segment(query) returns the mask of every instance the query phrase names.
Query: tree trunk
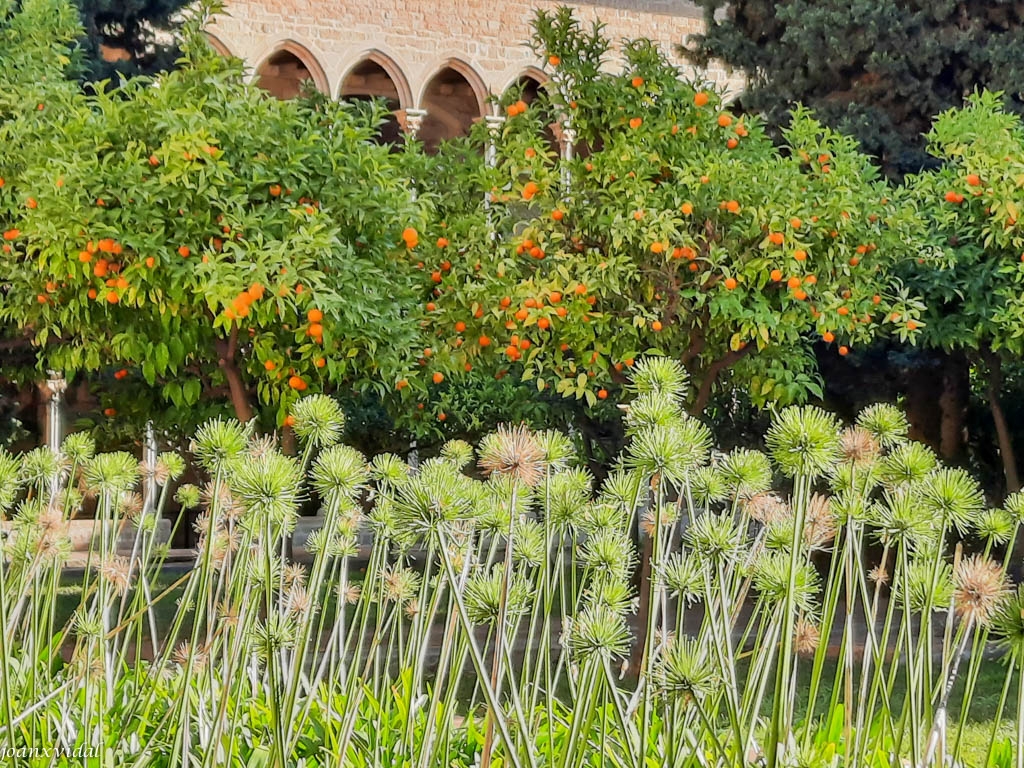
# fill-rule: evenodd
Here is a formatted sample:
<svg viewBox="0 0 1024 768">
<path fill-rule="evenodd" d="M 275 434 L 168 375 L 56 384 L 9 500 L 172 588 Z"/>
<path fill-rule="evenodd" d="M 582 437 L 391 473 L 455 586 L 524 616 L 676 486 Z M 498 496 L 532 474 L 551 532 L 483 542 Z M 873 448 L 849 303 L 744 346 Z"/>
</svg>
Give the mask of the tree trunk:
<svg viewBox="0 0 1024 768">
<path fill-rule="evenodd" d="M 970 392 L 970 366 L 965 356 L 960 353 L 951 353 L 942 357 L 942 391 L 939 398 L 940 420 L 939 451 L 944 460 L 952 461 L 961 456 L 965 443 L 965 422 Z"/>
<path fill-rule="evenodd" d="M 244 384 L 240 370 L 237 365 L 236 358 L 238 328 L 236 324 L 232 329 L 229 338 L 217 342 L 218 362 L 228 384 L 232 405 L 238 419 L 244 423 L 250 421 L 253 417 L 253 412 L 249 400 L 249 393 Z"/>
<path fill-rule="evenodd" d="M 1002 408 L 1000 396 L 1002 385 L 1001 357 L 989 350 L 982 350 L 982 356 L 986 365 L 987 397 L 996 432 L 999 451 L 1003 466 L 1007 493 L 1013 493 L 1021 489 L 1011 434 Z"/>
<path fill-rule="evenodd" d="M 695 416 L 703 412 L 709 401 L 716 381 L 721 372 L 741 360 L 748 354 L 754 351 L 755 347 L 754 343 L 748 343 L 738 350 L 731 350 L 722 357 L 714 361 L 708 368 L 702 379 L 693 404 L 690 410 L 690 414 Z"/>
<path fill-rule="evenodd" d="M 284 425 L 281 431 L 281 450 L 285 455 L 292 456 L 297 455 L 297 448 L 294 430 L 289 425 Z"/>
</svg>

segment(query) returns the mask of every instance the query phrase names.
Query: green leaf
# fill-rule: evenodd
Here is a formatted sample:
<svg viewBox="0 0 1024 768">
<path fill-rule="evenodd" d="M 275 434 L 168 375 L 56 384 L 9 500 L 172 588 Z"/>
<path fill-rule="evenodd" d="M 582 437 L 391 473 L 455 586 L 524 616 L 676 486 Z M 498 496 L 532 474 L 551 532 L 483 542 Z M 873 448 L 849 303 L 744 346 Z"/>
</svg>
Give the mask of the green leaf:
<svg viewBox="0 0 1024 768">
<path fill-rule="evenodd" d="M 182 393 L 186 405 L 193 405 L 199 401 L 201 390 L 201 384 L 198 378 L 190 378 L 183 383 L 182 388 Z"/>
</svg>

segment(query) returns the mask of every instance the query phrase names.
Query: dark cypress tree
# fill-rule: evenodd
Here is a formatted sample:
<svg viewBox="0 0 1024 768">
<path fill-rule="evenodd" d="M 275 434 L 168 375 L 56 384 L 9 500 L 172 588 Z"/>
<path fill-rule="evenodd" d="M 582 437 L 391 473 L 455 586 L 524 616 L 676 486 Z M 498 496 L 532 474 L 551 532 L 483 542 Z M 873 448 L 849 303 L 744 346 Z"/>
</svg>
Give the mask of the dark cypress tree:
<svg viewBox="0 0 1024 768">
<path fill-rule="evenodd" d="M 174 33 L 178 26 L 181 8 L 187 4 L 182 0 L 77 0 L 84 30 L 81 48 L 80 70 L 83 79 L 88 81 L 140 74 L 151 74 L 172 67 L 179 53 Z"/>
<path fill-rule="evenodd" d="M 887 173 L 895 178 L 929 165 L 922 136 L 937 113 L 962 103 L 965 96 L 978 88 L 1005 91 L 1010 109 L 1024 111 L 1024 4 L 1009 0 L 695 0 L 704 9 L 707 32 L 684 43 L 684 51 L 693 62 L 702 65 L 715 58 L 749 75 L 749 86 L 739 101 L 743 110 L 764 114 L 773 125 L 783 124 L 790 107 L 797 101 L 812 107 L 824 122 L 858 137 L 866 151 L 876 156 Z"/>
</svg>

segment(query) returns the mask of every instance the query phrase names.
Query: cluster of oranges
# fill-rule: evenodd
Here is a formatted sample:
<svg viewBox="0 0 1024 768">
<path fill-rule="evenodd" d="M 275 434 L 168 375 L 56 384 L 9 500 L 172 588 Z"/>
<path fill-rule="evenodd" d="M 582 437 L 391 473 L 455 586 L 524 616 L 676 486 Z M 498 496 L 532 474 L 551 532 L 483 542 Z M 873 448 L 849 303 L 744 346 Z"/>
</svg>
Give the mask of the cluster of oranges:
<svg viewBox="0 0 1024 768">
<path fill-rule="evenodd" d="M 242 291 L 232 300 L 231 304 L 224 312 L 226 319 L 233 320 L 246 317 L 251 313 L 251 305 L 263 297 L 265 292 L 264 286 L 261 283 L 255 282 L 247 289 Z"/>
<path fill-rule="evenodd" d="M 517 334 L 513 334 L 509 342 L 504 351 L 509 360 L 513 362 L 518 361 L 522 356 L 522 352 L 528 350 L 532 344 L 530 340 L 526 338 L 520 338 Z"/>
<path fill-rule="evenodd" d="M 976 197 L 983 195 L 983 191 L 977 188 L 982 186 L 983 182 L 979 175 L 973 173 L 966 175 L 965 180 L 966 184 L 973 189 L 972 194 Z M 955 190 L 950 190 L 945 193 L 944 198 L 946 202 L 959 205 L 964 202 L 965 196 Z"/>
<path fill-rule="evenodd" d="M 320 309 L 313 308 L 308 311 L 306 316 L 308 323 L 306 329 L 306 333 L 316 344 L 322 344 L 323 340 L 323 313 Z"/>
<path fill-rule="evenodd" d="M 528 107 L 527 103 L 521 99 L 509 105 L 506 109 L 506 114 L 511 118 L 524 113 L 527 111 Z"/>
<path fill-rule="evenodd" d="M 516 254 L 521 255 L 528 254 L 535 259 L 542 260 L 546 257 L 546 253 L 542 247 L 531 239 L 527 238 L 516 246 Z"/>
</svg>

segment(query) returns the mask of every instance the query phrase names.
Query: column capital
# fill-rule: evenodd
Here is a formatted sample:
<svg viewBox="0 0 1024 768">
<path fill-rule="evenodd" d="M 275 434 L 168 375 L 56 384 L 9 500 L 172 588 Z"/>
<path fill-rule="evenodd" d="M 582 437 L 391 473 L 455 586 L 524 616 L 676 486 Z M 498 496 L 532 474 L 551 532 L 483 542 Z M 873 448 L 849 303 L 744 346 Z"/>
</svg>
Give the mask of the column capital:
<svg viewBox="0 0 1024 768">
<path fill-rule="evenodd" d="M 428 113 L 426 109 L 418 108 L 407 108 L 404 112 L 403 128 L 411 137 L 415 138 L 422 127 L 422 122 Z"/>
<path fill-rule="evenodd" d="M 485 122 L 489 130 L 493 133 L 501 128 L 506 123 L 506 117 L 502 115 L 487 115 L 485 118 Z"/>
<path fill-rule="evenodd" d="M 48 377 L 46 383 L 53 399 L 59 401 L 62 397 L 67 387 L 67 381 L 59 371 L 49 370 L 47 372 Z"/>
</svg>

